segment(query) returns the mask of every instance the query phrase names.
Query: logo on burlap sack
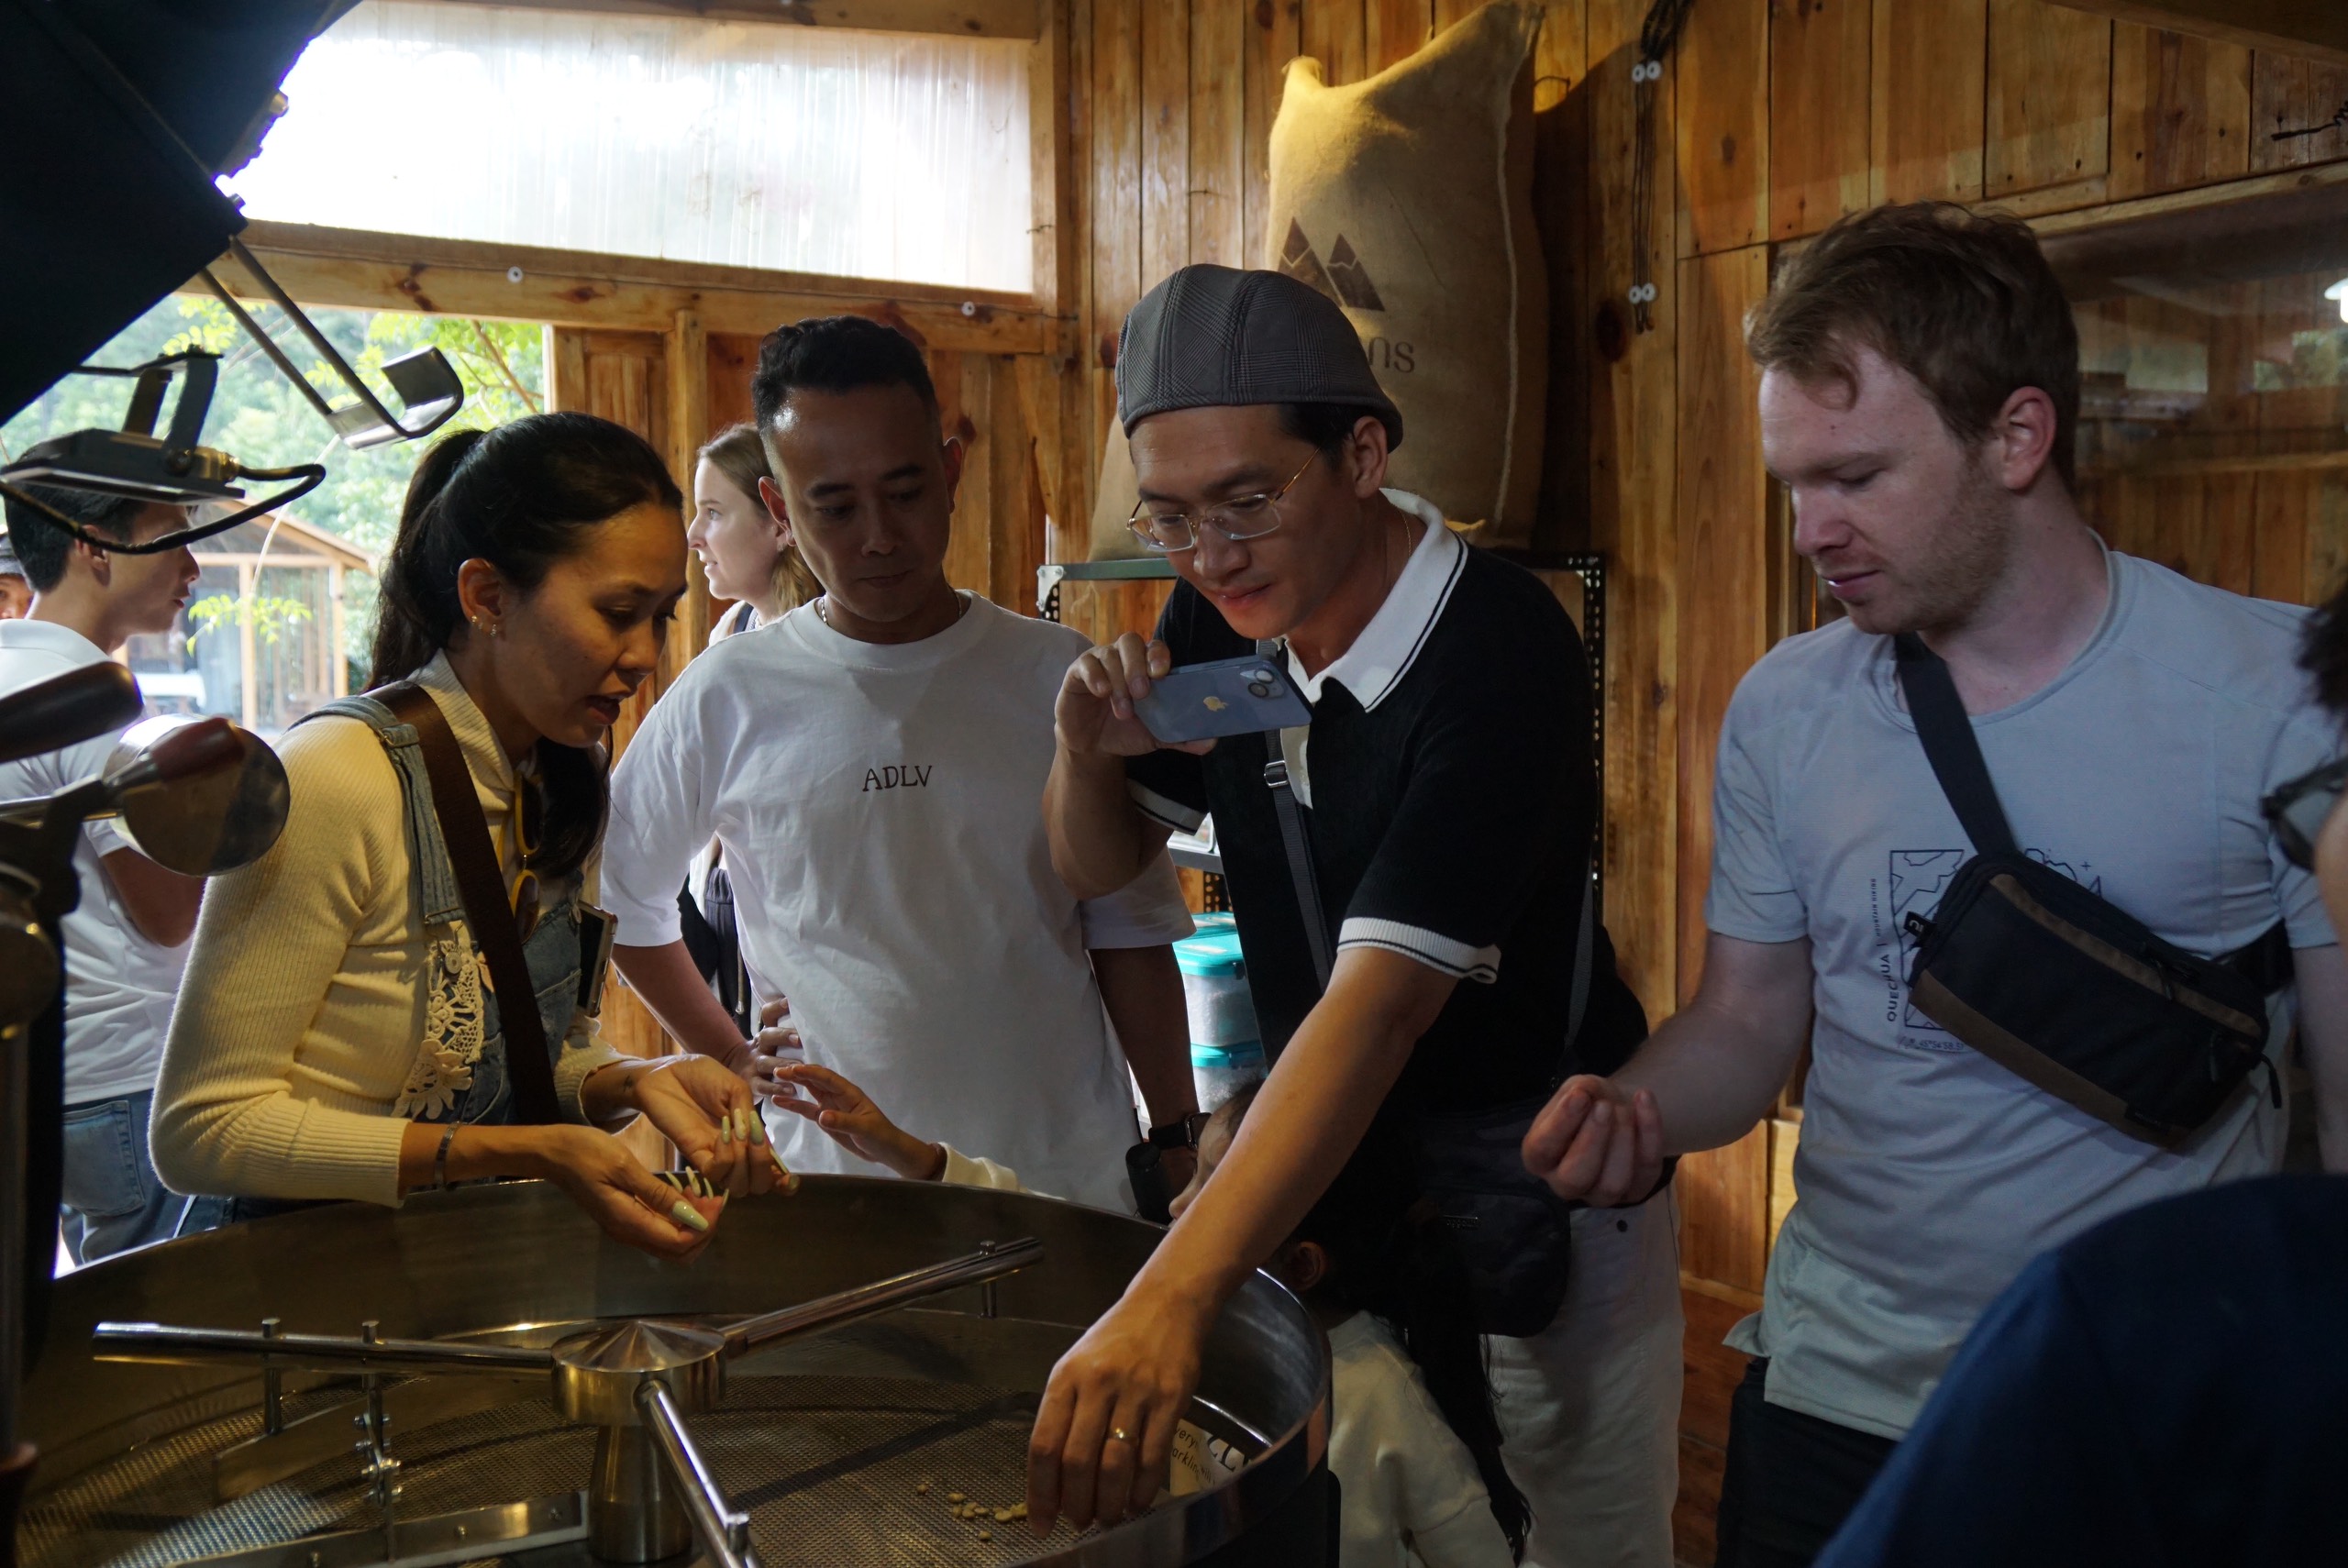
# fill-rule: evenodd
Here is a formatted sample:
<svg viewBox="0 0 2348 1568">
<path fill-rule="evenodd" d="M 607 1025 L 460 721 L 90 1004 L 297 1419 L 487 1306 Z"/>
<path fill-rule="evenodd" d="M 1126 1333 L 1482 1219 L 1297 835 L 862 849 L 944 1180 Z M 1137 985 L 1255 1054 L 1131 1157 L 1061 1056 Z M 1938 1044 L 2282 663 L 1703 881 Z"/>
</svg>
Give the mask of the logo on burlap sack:
<svg viewBox="0 0 2348 1568">
<path fill-rule="evenodd" d="M 1382 313 L 1386 308 L 1365 266 L 1344 234 L 1338 234 L 1325 269 L 1301 226 L 1301 221 L 1292 219 L 1280 259 L 1279 271 L 1302 282 L 1346 307 Z"/>
<path fill-rule="evenodd" d="M 1336 237 L 1325 268 L 1296 218 L 1292 220 L 1282 249 L 1279 271 L 1309 285 L 1343 306 L 1365 312 L 1385 313 L 1389 310 L 1360 258 L 1342 232 Z M 1415 351 L 1412 344 L 1374 334 L 1365 338 L 1364 347 L 1373 369 L 1408 373 L 1415 370 Z"/>
</svg>

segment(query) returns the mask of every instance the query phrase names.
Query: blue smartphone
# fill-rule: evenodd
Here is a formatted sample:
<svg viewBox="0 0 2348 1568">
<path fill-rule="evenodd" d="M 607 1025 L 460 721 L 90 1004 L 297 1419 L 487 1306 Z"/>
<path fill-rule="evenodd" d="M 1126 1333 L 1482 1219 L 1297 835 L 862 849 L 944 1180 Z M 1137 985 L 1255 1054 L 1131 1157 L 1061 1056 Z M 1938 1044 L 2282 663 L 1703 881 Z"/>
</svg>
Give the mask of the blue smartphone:
<svg viewBox="0 0 2348 1568">
<path fill-rule="evenodd" d="M 1135 712 L 1154 736 L 1163 743 L 1188 742 L 1309 724 L 1312 710 L 1294 686 L 1280 660 L 1254 656 L 1181 667 L 1155 682 L 1149 694 L 1135 702 Z"/>
</svg>

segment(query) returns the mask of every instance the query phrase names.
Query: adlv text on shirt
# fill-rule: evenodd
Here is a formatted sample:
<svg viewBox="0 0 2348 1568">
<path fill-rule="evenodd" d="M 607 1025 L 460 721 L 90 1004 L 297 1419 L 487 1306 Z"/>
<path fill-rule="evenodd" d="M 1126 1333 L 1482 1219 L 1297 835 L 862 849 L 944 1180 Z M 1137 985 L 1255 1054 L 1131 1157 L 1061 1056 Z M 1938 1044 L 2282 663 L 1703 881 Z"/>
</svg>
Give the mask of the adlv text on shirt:
<svg viewBox="0 0 2348 1568">
<path fill-rule="evenodd" d="M 867 768 L 859 793 L 906 788 L 926 788 L 930 781 L 932 765 L 914 765 L 905 764 Z"/>
</svg>

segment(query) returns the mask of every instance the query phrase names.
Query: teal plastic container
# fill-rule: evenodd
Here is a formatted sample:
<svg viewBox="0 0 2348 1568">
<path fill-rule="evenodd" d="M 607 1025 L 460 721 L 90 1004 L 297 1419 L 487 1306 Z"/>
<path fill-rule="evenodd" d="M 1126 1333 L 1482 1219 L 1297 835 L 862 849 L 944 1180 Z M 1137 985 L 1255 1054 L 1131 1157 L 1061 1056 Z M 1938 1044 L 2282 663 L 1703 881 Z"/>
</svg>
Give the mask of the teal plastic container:
<svg viewBox="0 0 2348 1568">
<path fill-rule="evenodd" d="M 1194 1083 L 1201 1110 L 1211 1111 L 1266 1075 L 1265 1055 L 1252 1003 L 1245 959 L 1233 920 L 1227 913 L 1197 916 L 1197 933 L 1174 944 L 1182 977 L 1189 1019 Z"/>
</svg>

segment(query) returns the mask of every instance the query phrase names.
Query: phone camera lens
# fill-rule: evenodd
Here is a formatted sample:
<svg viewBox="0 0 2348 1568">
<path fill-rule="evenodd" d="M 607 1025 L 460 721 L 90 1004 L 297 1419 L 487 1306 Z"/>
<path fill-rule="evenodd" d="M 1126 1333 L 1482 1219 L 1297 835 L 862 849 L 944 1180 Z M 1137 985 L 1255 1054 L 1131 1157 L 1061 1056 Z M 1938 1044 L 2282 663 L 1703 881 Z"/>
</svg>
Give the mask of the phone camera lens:
<svg viewBox="0 0 2348 1568">
<path fill-rule="evenodd" d="M 1259 699 L 1267 699 L 1273 695 L 1274 688 L 1267 682 L 1260 680 L 1256 680 L 1249 683 L 1247 689 L 1250 694 Z"/>
<path fill-rule="evenodd" d="M 1247 679 L 1252 682 L 1269 682 L 1275 679 L 1272 670 L 1258 668 L 1246 671 Z M 1260 692 L 1257 695 L 1266 695 Z"/>
</svg>

